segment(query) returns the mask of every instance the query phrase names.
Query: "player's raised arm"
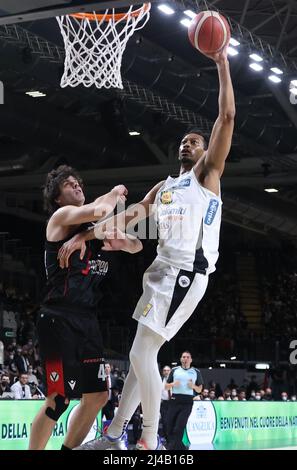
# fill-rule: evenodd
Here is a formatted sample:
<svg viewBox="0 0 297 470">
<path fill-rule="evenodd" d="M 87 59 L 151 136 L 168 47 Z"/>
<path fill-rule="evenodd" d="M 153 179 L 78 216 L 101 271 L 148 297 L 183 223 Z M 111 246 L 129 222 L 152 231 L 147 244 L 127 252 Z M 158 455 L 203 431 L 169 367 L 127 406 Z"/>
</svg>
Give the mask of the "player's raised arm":
<svg viewBox="0 0 297 470">
<path fill-rule="evenodd" d="M 117 215 L 97 224 L 92 228 L 86 231 L 80 233 L 74 236 L 68 241 L 64 243 L 60 250 L 58 255 L 60 266 L 63 268 L 68 266 L 69 258 L 74 251 L 80 250 L 80 258 L 84 256 L 86 246 L 85 242 L 96 238 L 105 240 L 105 247 L 108 247 L 106 233 L 110 233 L 116 229 L 120 233 L 124 234 L 125 240 L 125 244 L 120 248 L 116 248 L 118 249 L 132 253 L 136 253 L 142 249 L 142 245 L 140 241 L 125 234 L 126 228 L 135 226 L 139 222 L 147 217 L 151 214 L 152 209 L 155 199 L 157 193 L 163 184 L 163 181 L 153 187 L 140 202 L 133 205 L 126 210 Z M 111 246 L 119 246 L 119 242 L 115 240 Z"/>
<path fill-rule="evenodd" d="M 219 114 L 215 122 L 211 135 L 208 148 L 204 162 L 206 171 L 215 171 L 220 178 L 224 170 L 225 162 L 230 150 L 234 127 L 235 109 L 235 104 L 233 88 L 230 74 L 228 58 L 227 57 L 227 45 L 221 52 L 211 55 L 209 55 L 216 63 L 218 71 L 219 81 Z"/>
<path fill-rule="evenodd" d="M 54 213 L 50 221 L 50 224 L 65 226 L 74 225 L 101 220 L 110 214 L 114 209 L 118 202 L 125 202 L 128 191 L 124 185 L 119 185 L 115 187 L 108 193 L 95 199 L 92 203 L 79 206 L 73 205 L 67 205 L 60 208 Z M 73 183 L 65 180 L 64 185 L 72 184 Z M 73 189 L 79 192 L 81 188 L 78 186 Z"/>
</svg>

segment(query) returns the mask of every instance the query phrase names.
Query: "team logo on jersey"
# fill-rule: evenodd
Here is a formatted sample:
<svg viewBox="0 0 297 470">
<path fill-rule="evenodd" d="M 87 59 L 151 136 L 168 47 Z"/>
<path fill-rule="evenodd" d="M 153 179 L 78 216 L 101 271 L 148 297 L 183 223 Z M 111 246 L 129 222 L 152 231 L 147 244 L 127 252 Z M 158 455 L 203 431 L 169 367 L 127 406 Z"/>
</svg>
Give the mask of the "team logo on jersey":
<svg viewBox="0 0 297 470">
<path fill-rule="evenodd" d="M 142 315 L 143 315 L 145 318 L 151 309 L 152 307 L 152 304 L 148 303 L 145 308 Z"/>
<path fill-rule="evenodd" d="M 190 284 L 190 279 L 186 276 L 181 276 L 178 281 L 180 286 L 184 288 L 187 288 Z"/>
<path fill-rule="evenodd" d="M 173 200 L 173 192 L 171 191 L 162 191 L 161 194 L 160 199 L 162 204 L 171 204 Z"/>
<path fill-rule="evenodd" d="M 68 383 L 72 390 L 74 390 L 76 383 L 77 382 L 73 380 L 69 380 L 71 381 L 68 381 Z"/>
<path fill-rule="evenodd" d="M 50 373 L 50 380 L 53 382 L 58 382 L 59 380 L 59 374 L 55 371 L 54 371 Z"/>
<path fill-rule="evenodd" d="M 211 225 L 214 219 L 217 212 L 217 210 L 219 206 L 219 201 L 215 199 L 211 199 L 209 203 L 209 205 L 205 218 L 204 223 L 207 225 Z"/>
</svg>

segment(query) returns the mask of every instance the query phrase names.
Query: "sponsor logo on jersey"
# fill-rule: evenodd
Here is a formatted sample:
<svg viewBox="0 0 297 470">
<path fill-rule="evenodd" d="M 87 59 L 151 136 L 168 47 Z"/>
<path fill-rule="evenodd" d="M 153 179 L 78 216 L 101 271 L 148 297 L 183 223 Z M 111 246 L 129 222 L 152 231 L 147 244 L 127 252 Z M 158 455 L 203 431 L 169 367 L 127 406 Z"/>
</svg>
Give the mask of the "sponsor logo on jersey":
<svg viewBox="0 0 297 470">
<path fill-rule="evenodd" d="M 171 204 L 173 201 L 173 192 L 171 191 L 162 191 L 160 196 L 160 200 L 162 204 Z"/>
<path fill-rule="evenodd" d="M 58 382 L 59 380 L 59 374 L 55 371 L 54 371 L 50 373 L 50 380 L 53 382 Z"/>
<path fill-rule="evenodd" d="M 145 318 L 151 309 L 152 307 L 152 304 L 148 303 L 145 308 L 142 314 Z"/>
<path fill-rule="evenodd" d="M 211 199 L 209 203 L 209 205 L 205 218 L 204 223 L 207 225 L 211 225 L 214 219 L 217 212 L 217 210 L 219 206 L 219 201 L 215 199 Z"/>
<path fill-rule="evenodd" d="M 104 358 L 93 358 L 95 359 L 91 358 L 93 359 L 85 359 L 84 358 L 83 363 L 95 363 L 102 362 L 102 363 L 104 362 Z"/>
<path fill-rule="evenodd" d="M 184 288 L 188 287 L 190 284 L 190 279 L 186 276 L 184 275 L 180 277 L 178 281 L 180 286 Z"/>
<path fill-rule="evenodd" d="M 89 263 L 89 268 L 91 272 L 91 274 L 95 275 L 99 275 L 104 276 L 107 274 L 109 268 L 109 264 L 108 261 L 100 260 L 101 259 L 97 259 L 95 260 L 90 260 Z"/>
<path fill-rule="evenodd" d="M 174 207 L 172 208 L 165 208 L 160 210 L 159 213 L 160 216 L 166 216 L 181 215 L 185 215 L 187 210 L 186 208 L 182 207 Z"/>
<path fill-rule="evenodd" d="M 174 185 L 172 189 L 180 189 L 185 188 L 190 186 L 191 182 L 191 178 L 187 178 L 181 181 L 175 186 Z"/>
</svg>

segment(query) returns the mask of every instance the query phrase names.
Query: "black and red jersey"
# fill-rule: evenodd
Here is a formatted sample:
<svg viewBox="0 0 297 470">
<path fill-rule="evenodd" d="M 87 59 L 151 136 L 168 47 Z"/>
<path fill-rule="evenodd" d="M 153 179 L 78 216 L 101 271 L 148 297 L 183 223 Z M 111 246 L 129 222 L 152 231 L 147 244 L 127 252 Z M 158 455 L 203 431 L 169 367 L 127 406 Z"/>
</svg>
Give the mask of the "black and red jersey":
<svg viewBox="0 0 297 470">
<path fill-rule="evenodd" d="M 76 311 L 80 312 L 95 311 L 98 303 L 103 297 L 102 284 L 108 275 L 111 268 L 111 261 L 112 257 L 110 253 L 101 250 L 102 242 L 96 239 L 86 242 L 87 248 L 83 259 L 80 260 L 80 251 L 75 252 L 70 256 L 69 268 L 61 269 L 57 257 L 60 248 L 67 239 L 56 242 L 45 241 L 45 266 L 47 278 L 46 290 L 42 306 L 47 307 L 56 306 L 57 309 Z M 86 229 L 87 225 L 83 224 L 76 233 L 80 232 Z"/>
</svg>

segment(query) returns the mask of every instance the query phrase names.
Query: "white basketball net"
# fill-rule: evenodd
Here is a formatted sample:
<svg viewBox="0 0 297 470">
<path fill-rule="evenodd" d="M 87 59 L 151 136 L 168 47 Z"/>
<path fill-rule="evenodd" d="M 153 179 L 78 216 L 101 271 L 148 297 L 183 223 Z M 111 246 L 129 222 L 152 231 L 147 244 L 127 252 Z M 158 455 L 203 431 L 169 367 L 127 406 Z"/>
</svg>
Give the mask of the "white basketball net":
<svg viewBox="0 0 297 470">
<path fill-rule="evenodd" d="M 116 19 L 114 9 L 110 10 L 106 10 L 101 19 L 95 18 L 93 21 L 86 18 L 79 19 L 72 16 L 62 16 L 57 18 L 64 41 L 65 51 L 64 73 L 61 79 L 61 87 L 69 86 L 75 87 L 82 83 L 86 88 L 94 85 L 98 88 L 123 88 L 121 73 L 121 68 L 122 58 L 127 42 L 134 32 L 143 28 L 149 19 L 150 15 L 150 5 L 144 4 L 139 10 L 138 16 L 132 16 L 133 6 L 132 4 L 123 19 Z M 106 19 L 108 15 L 112 15 L 111 19 Z"/>
</svg>

